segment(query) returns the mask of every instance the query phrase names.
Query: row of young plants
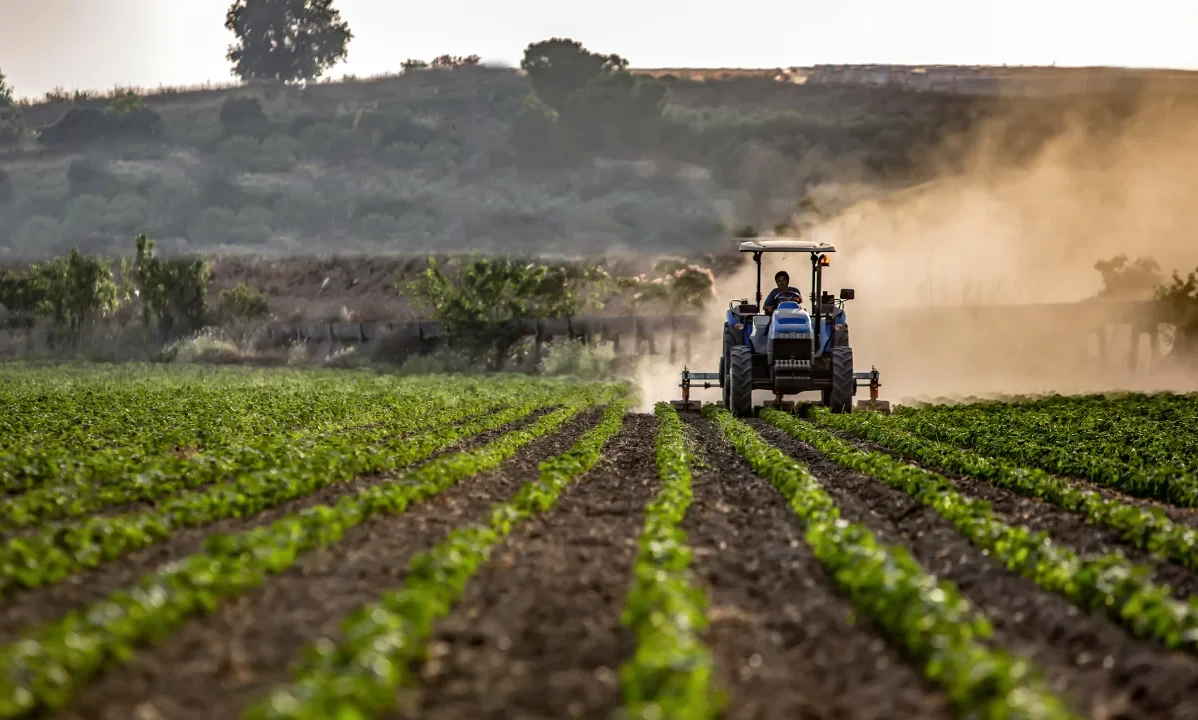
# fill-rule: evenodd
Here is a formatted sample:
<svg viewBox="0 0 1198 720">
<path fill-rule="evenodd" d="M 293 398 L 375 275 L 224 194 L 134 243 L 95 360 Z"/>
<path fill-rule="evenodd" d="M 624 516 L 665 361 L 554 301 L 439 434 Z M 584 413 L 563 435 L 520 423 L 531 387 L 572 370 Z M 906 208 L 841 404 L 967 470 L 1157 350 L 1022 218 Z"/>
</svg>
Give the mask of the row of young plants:
<svg viewBox="0 0 1198 720">
<path fill-rule="evenodd" d="M 658 403 L 654 409 L 660 423 L 656 439 L 656 461 L 662 486 L 656 498 L 645 508 L 645 523 L 622 621 L 636 636 L 637 646 L 633 656 L 620 668 L 619 675 L 627 718 L 641 720 L 676 718 L 683 720 L 710 720 L 720 716 L 728 699 L 716 682 L 711 650 L 700 637 L 709 625 L 707 599 L 690 570 L 692 554 L 681 526 L 692 498 L 690 458 L 680 417 L 669 403 Z"/>
<path fill-rule="evenodd" d="M 1183 507 L 1198 507 L 1198 477 L 1186 470 L 1172 450 L 1161 450 L 1162 463 L 1144 465 L 1143 456 L 1152 444 L 1160 442 L 1165 434 L 1157 434 L 1139 441 L 1135 447 L 1115 440 L 1085 444 L 1072 441 L 1069 430 L 1078 426 L 1048 419 L 1041 422 L 1039 431 L 1029 431 L 1026 426 L 989 419 L 985 416 L 964 414 L 938 421 L 925 418 L 917 413 L 897 416 L 891 421 L 895 426 L 919 435 L 1059 474 L 1085 478 L 1136 497 L 1169 503 Z"/>
<path fill-rule="evenodd" d="M 1026 497 L 1042 500 L 1083 516 L 1091 523 L 1112 528 L 1126 540 L 1138 547 L 1168 558 L 1193 570 L 1198 570 L 1198 529 L 1175 523 L 1160 509 L 1140 507 L 1104 497 L 1099 493 L 1081 488 L 1036 468 L 1027 468 L 890 427 L 880 417 L 872 413 L 832 414 L 817 408 L 812 417 L 819 423 L 872 441 L 891 451 L 925 465 L 982 479 Z"/>
<path fill-rule="evenodd" d="M 1138 637 L 1154 640 L 1169 648 L 1198 654 L 1198 597 L 1184 601 L 1173 597 L 1171 587 L 1153 582 L 1152 568 L 1133 564 L 1121 553 L 1110 553 L 1094 558 L 1082 558 L 1072 549 L 1056 544 L 1048 534 L 1004 523 L 993 514 L 989 504 L 956 491 L 949 479 L 903 462 L 883 453 L 860 450 L 827 430 L 769 408 L 761 416 L 768 423 L 809 444 L 845 468 L 867 474 L 929 506 L 963 533 L 971 542 L 1005 564 L 1007 568 L 1031 580 L 1044 589 L 1061 595 L 1086 612 L 1102 612 Z"/>
<path fill-rule="evenodd" d="M 702 411 L 761 476 L 766 477 L 785 498 L 797 516 L 815 556 L 853 603 L 875 622 L 904 653 L 918 661 L 926 678 L 943 689 L 960 716 L 996 718 L 1075 718 L 1065 701 L 1044 687 L 1040 672 L 1029 663 L 991 646 L 992 626 L 960 593 L 956 586 L 927 572 L 904 547 L 882 544 L 865 525 L 844 521 L 835 502 L 805 466 L 762 440 L 753 430 L 719 406 L 709 404 Z"/>
<path fill-rule="evenodd" d="M 428 381 L 375 383 L 361 378 L 344 378 L 338 385 L 333 378 L 315 377 L 284 383 L 269 379 L 260 385 L 250 375 L 238 382 L 213 383 L 216 387 L 174 383 L 168 373 L 161 382 L 152 385 L 96 382 L 51 395 L 31 410 L 50 424 L 67 426 L 69 432 L 50 437 L 34 430 L 6 439 L 11 445 L 0 453 L 0 487 L 10 494 L 45 484 L 81 484 L 104 483 L 153 469 L 153 464 L 179 462 L 178 454 L 209 453 L 217 457 L 235 446 L 250 444 L 261 445 L 266 438 L 277 438 L 280 443 L 368 422 L 367 411 L 404 398 L 417 398 L 437 389 Z M 17 409 L 8 418 L 21 417 Z"/>
<path fill-rule="evenodd" d="M 1150 468 L 1156 466 L 1178 467 L 1192 472 L 1197 466 L 1194 458 L 1198 453 L 1198 436 L 1193 429 L 1193 419 L 1198 416 L 1198 403 L 1194 400 L 1151 400 L 1139 396 L 1107 399 L 1091 397 L 1041 407 L 1032 403 L 1009 405 L 988 403 L 900 410 L 895 419 L 917 418 L 951 427 L 959 419 L 976 423 L 982 417 L 987 424 L 1002 426 L 1001 431 L 1041 445 L 1067 445 L 1082 454 L 1099 454 L 1134 468 Z"/>
<path fill-rule="evenodd" d="M 405 391 L 358 399 L 357 408 L 337 422 L 355 427 L 329 436 L 328 429 L 340 429 L 323 423 L 311 429 L 318 437 L 310 437 L 307 432 L 283 432 L 246 439 L 247 444 L 194 456 L 183 454 L 111 457 L 101 452 L 80 463 L 71 481 L 39 486 L 0 505 L 0 532 L 36 525 L 50 520 L 79 517 L 101 509 L 142 502 L 154 502 L 216 483 L 223 479 L 246 473 L 277 473 L 359 445 L 367 445 L 423 427 L 456 422 L 477 413 L 489 412 L 509 401 L 505 394 L 483 392 L 468 398 L 447 388 L 422 395 Z"/>
<path fill-rule="evenodd" d="M 397 436 L 387 428 L 374 431 L 387 441 L 377 445 L 362 446 L 363 438 L 351 435 L 335 437 L 290 463 L 249 471 L 199 492 L 181 494 L 148 511 L 95 517 L 61 526 L 49 525 L 31 535 L 14 537 L 0 546 L 0 592 L 17 587 L 35 587 L 57 582 L 73 574 L 165 540 L 183 528 L 200 527 L 222 519 L 248 516 L 366 473 L 394 469 L 425 458 L 458 441 L 519 421 L 553 401 L 544 396 L 460 426 L 447 425 L 436 410 L 422 414 L 417 407 L 407 408 L 415 424 L 434 428 L 413 436 Z M 468 415 L 473 412 L 467 408 L 457 414 Z"/>
<path fill-rule="evenodd" d="M 0 647 L 0 718 L 24 717 L 66 705 L 99 671 L 127 662 L 135 645 L 164 637 L 193 617 L 213 612 L 222 600 L 243 594 L 272 576 L 293 567 L 306 552 L 339 541 L 347 532 L 378 515 L 403 513 L 411 505 L 430 498 L 471 475 L 494 468 L 529 443 L 554 431 L 591 405 L 612 400 L 621 390 L 602 386 L 574 397 L 572 402 L 476 449 L 443 455 L 399 477 L 341 497 L 335 504 L 314 506 L 240 533 L 214 535 L 206 541 L 204 550 L 152 572 L 131 586 L 59 620 L 29 631 L 23 639 Z"/>
<path fill-rule="evenodd" d="M 443 542 L 412 559 L 403 587 L 352 613 L 342 625 L 342 635 L 347 639 L 340 644 L 318 642 L 305 651 L 295 669 L 292 682 L 277 689 L 243 713 L 244 720 L 321 720 L 325 718 L 363 718 L 379 716 L 394 706 L 397 690 L 416 681 L 411 668 L 424 657 L 436 623 L 458 603 L 471 577 L 510 532 L 528 518 L 553 508 L 566 485 L 591 469 L 598 460 L 603 446 L 621 429 L 628 405 L 620 400 L 608 405 L 600 422 L 585 433 L 567 452 L 542 462 L 538 478 L 522 486 L 510 501 L 493 505 L 487 521 L 453 530 Z"/>
</svg>

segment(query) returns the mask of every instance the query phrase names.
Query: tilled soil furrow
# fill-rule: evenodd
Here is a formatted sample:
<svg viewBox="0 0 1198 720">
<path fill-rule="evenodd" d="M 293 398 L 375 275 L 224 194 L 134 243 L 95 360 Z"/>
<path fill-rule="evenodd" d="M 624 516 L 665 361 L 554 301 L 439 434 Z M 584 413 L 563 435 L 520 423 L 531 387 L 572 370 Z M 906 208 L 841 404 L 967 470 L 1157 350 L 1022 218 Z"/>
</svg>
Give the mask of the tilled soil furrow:
<svg viewBox="0 0 1198 720">
<path fill-rule="evenodd" d="M 1155 568 L 1155 581 L 1170 585 L 1175 596 L 1185 598 L 1198 591 L 1198 573 L 1168 560 L 1159 558 L 1123 539 L 1118 531 L 1106 526 L 1092 524 L 1083 517 L 1050 503 L 1020 495 L 981 479 L 928 467 L 879 445 L 848 434 L 839 434 L 847 441 L 865 450 L 885 453 L 942 475 L 952 481 L 960 492 L 991 503 L 994 514 L 1007 524 L 1025 526 L 1032 530 L 1045 532 L 1060 544 L 1070 546 L 1082 555 L 1099 555 L 1112 552 L 1121 552 L 1131 560 Z"/>
<path fill-rule="evenodd" d="M 559 431 L 530 444 L 497 470 L 476 475 L 398 515 L 380 515 L 349 531 L 340 542 L 302 557 L 292 568 L 272 578 L 254 592 L 222 604 L 216 612 L 191 623 L 159 645 L 141 650 L 129 663 L 103 677 L 85 691 L 59 717 L 74 720 L 114 720 L 135 717 L 158 717 L 179 720 L 238 717 L 245 707 L 275 685 L 288 681 L 290 665 L 307 646 L 323 637 L 338 639 L 340 622 L 353 611 L 403 584 L 411 557 L 444 539 L 454 528 L 484 519 L 491 504 L 507 500 L 523 482 L 536 477 L 540 461 L 567 450 L 600 417 L 601 409 L 582 412 Z M 489 434 L 470 443 L 475 447 L 495 437 Z"/>
<path fill-rule="evenodd" d="M 598 464 L 563 492 L 556 507 L 516 528 L 493 553 L 490 562 L 471 579 L 461 603 L 439 626 L 418 689 L 401 695 L 400 706 L 391 717 L 428 720 L 508 718 L 533 719 L 609 718 L 620 702 L 617 669 L 634 651 L 634 637 L 620 624 L 643 522 L 643 509 L 658 489 L 654 443 L 657 420 L 653 415 L 628 415 L 625 428 L 608 443 Z"/>
<path fill-rule="evenodd" d="M 692 567 L 712 592 L 711 625 L 706 638 L 713 651 L 721 685 L 730 692 L 726 720 L 778 718 L 952 718 L 945 696 L 933 687 L 862 617 L 852 622 L 853 605 L 837 588 L 807 545 L 794 513 L 780 493 L 766 480 L 756 475 L 709 421 L 694 418 L 690 424 L 702 462 L 693 467 L 693 500 L 683 527 L 695 554 Z"/>
<path fill-rule="evenodd" d="M 184 528 L 172 534 L 168 540 L 131 553 L 47 586 L 14 590 L 4 598 L 4 605 L 0 615 L 0 644 L 14 641 L 24 631 L 55 619 L 103 598 L 113 592 L 131 585 L 148 572 L 202 550 L 207 538 L 218 533 L 239 533 L 315 505 L 335 503 L 341 496 L 351 494 L 405 472 L 411 467 L 359 477 L 348 483 L 335 483 L 304 497 L 291 500 L 268 510 L 245 517 L 229 518 L 202 527 Z M 479 446 L 535 420 L 549 410 L 541 409 L 520 421 L 498 430 L 489 431 L 446 448 L 433 456 Z"/>
<path fill-rule="evenodd" d="M 1033 582 L 1009 571 L 975 547 L 932 509 L 872 478 L 844 469 L 810 447 L 761 422 L 752 423 L 765 439 L 806 464 L 838 502 L 844 518 L 867 525 L 882 540 L 907 546 L 928 570 L 956 583 L 962 592 L 994 625 L 996 643 L 1035 662 L 1045 671 L 1050 687 L 1066 696 L 1086 717 L 1127 720 L 1155 718 L 1198 718 L 1198 705 L 1191 700 L 1198 695 L 1198 660 L 1135 638 L 1104 617 L 1087 615 L 1061 596 L 1044 591 Z"/>
</svg>

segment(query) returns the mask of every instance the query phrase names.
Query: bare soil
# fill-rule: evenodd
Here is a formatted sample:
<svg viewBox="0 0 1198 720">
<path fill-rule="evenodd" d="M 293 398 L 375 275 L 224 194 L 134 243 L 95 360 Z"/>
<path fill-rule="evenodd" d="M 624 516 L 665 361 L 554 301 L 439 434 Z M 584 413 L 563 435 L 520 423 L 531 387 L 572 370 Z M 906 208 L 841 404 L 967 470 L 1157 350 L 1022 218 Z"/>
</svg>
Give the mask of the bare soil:
<svg viewBox="0 0 1198 720">
<path fill-rule="evenodd" d="M 853 607 L 812 553 L 786 500 L 768 481 L 755 474 L 708 420 L 695 419 L 690 427 L 706 465 L 693 470 L 694 496 L 684 526 L 695 555 L 693 567 L 711 591 L 711 627 L 706 638 L 713 650 L 721 683 L 729 690 L 728 720 L 812 718 L 951 718 L 945 695 L 927 684 L 920 673 L 891 647 L 882 634 L 863 617 L 853 622 Z"/>
<path fill-rule="evenodd" d="M 539 461 L 565 451 L 589 427 L 595 425 L 601 410 L 591 410 L 577 417 L 558 432 L 530 444 L 496 471 L 481 473 L 398 515 L 378 516 L 350 531 L 338 544 L 305 555 L 295 566 L 248 594 L 221 605 L 215 613 L 190 623 L 159 645 L 141 649 L 130 662 L 92 684 L 60 717 L 73 719 L 110 720 L 150 716 L 176 720 L 239 717 L 242 710 L 272 686 L 287 681 L 290 663 L 311 643 L 323 637 L 338 639 L 340 622 L 354 610 L 403 585 L 411 556 L 431 548 L 457 526 L 483 520 L 490 505 L 506 500 L 525 481 L 536 477 Z"/>
<path fill-rule="evenodd" d="M 635 640 L 621 622 L 643 522 L 643 509 L 658 490 L 654 443 L 657 421 L 653 415 L 628 415 L 624 429 L 610 441 L 598 465 L 564 491 L 554 510 L 524 522 L 494 553 L 491 562 L 472 579 L 462 603 L 441 625 L 423 673 L 422 686 L 401 701 L 394 717 L 434 720 L 519 718 L 523 719 L 608 718 L 620 705 L 617 669 L 635 651 Z"/>
<path fill-rule="evenodd" d="M 1109 720 L 1147 720 L 1151 718 L 1198 718 L 1198 659 L 1137 639 L 1105 617 L 1086 615 L 1063 597 L 1041 590 L 1036 584 L 1009 571 L 972 544 L 936 512 L 875 479 L 844 469 L 807 445 L 757 420 L 752 424 L 769 441 L 809 466 L 836 500 L 845 519 L 865 524 L 884 541 L 907 546 L 926 569 L 957 584 L 963 594 L 994 624 L 996 645 L 1033 660 L 1045 671 L 1049 685 L 1070 700 L 1084 716 Z"/>
<path fill-rule="evenodd" d="M 398 468 L 387 472 L 362 476 L 347 482 L 334 483 L 311 494 L 249 516 L 225 519 L 202 527 L 184 528 L 172 534 L 167 540 L 125 555 L 47 586 L 15 589 L 4 598 L 4 606 L 0 614 L 0 643 L 11 642 L 23 632 L 101 599 L 113 592 L 136 583 L 139 578 L 167 564 L 201 551 L 207 538 L 218 533 L 239 533 L 315 505 L 335 503 L 342 495 L 351 494 L 401 474 L 410 468 Z M 484 444 L 513 429 L 524 426 L 546 411 L 542 409 L 517 423 L 461 441 L 443 450 L 441 454 Z"/>
</svg>

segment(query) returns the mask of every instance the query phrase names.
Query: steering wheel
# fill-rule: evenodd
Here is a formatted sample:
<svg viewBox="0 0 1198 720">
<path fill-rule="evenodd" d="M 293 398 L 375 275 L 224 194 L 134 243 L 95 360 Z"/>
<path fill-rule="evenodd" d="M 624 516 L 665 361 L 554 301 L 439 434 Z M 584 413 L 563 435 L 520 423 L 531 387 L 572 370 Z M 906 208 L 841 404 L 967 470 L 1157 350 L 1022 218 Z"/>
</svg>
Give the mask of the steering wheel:
<svg viewBox="0 0 1198 720">
<path fill-rule="evenodd" d="M 801 304 L 802 300 L 801 293 L 791 290 L 786 290 L 776 295 L 774 301 L 775 305 L 769 308 L 768 312 L 771 316 L 773 312 L 781 302 L 789 300 L 795 300 Z"/>
</svg>

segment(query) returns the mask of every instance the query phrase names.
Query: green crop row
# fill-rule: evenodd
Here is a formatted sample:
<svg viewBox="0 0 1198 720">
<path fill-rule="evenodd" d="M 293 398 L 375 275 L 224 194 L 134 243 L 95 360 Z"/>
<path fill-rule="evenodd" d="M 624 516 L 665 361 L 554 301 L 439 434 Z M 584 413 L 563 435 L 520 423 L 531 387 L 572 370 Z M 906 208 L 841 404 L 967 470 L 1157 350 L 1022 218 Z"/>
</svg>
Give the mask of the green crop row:
<svg viewBox="0 0 1198 720">
<path fill-rule="evenodd" d="M 63 446 L 35 437 L 25 437 L 21 446 L 0 455 L 0 491 L 12 493 L 35 488 L 78 487 L 67 494 L 87 494 L 93 486 L 105 487 L 128 478 L 127 484 L 155 485 L 135 482 L 140 474 L 183 472 L 192 464 L 229 464 L 230 456 L 274 443 L 285 447 L 292 442 L 371 423 L 373 409 L 424 398 L 453 397 L 425 380 L 379 383 L 347 380 L 341 387 L 309 379 L 295 390 L 274 382 L 263 388 L 239 387 L 225 392 L 226 397 L 210 397 L 209 392 L 185 388 L 171 395 L 186 412 L 186 418 L 178 418 L 179 407 L 165 408 L 169 402 L 149 393 L 135 397 L 106 396 L 108 415 L 129 416 L 135 407 L 152 417 L 138 419 L 128 416 L 124 434 L 131 437 L 150 436 L 146 442 L 125 441 L 114 446 L 90 447 L 83 444 Z M 87 438 L 87 422 L 79 419 L 76 423 Z M 178 424 L 176 431 L 161 430 Z"/>
<path fill-rule="evenodd" d="M 656 457 L 662 488 L 655 500 L 646 507 L 644 528 L 639 541 L 639 552 L 623 620 L 638 639 L 635 653 L 619 672 L 628 717 L 643 720 L 674 718 L 681 720 L 710 720 L 720 716 L 727 698 L 715 684 L 712 654 L 699 635 L 708 627 L 707 597 L 694 583 L 690 566 L 692 556 L 681 526 L 692 498 L 690 462 L 680 418 L 671 405 L 659 402 L 654 410 L 660 421 L 656 442 Z"/>
<path fill-rule="evenodd" d="M 1097 492 L 1079 489 L 1063 479 L 1052 476 L 1042 470 L 1025 468 L 889 427 L 875 414 L 863 413 L 834 415 L 819 409 L 814 416 L 818 422 L 871 440 L 894 452 L 927 465 L 980 478 L 1026 497 L 1043 500 L 1083 516 L 1091 523 L 1115 529 L 1125 539 L 1138 547 L 1169 558 L 1191 569 L 1198 570 L 1198 529 L 1174 523 L 1159 509 L 1148 509 L 1105 498 Z"/>
<path fill-rule="evenodd" d="M 423 658 L 436 621 L 448 613 L 459 600 L 469 580 L 503 538 L 528 517 L 552 509 L 564 487 L 595 465 L 604 444 L 621 429 L 627 406 L 624 402 L 611 403 L 597 426 L 587 431 L 566 453 L 542 462 L 538 479 L 523 485 L 511 501 L 493 506 L 488 522 L 454 530 L 444 542 L 412 559 L 403 587 L 354 612 L 343 625 L 344 643 L 318 642 L 306 652 L 295 671 L 295 682 L 278 689 L 242 715 L 249 720 L 364 718 L 375 716 L 394 706 L 397 689 L 411 682 L 410 664 Z"/>
<path fill-rule="evenodd" d="M 135 645 L 164 637 L 191 617 L 212 612 L 223 598 L 237 596 L 261 584 L 267 576 L 288 570 L 306 552 L 338 541 L 346 532 L 377 515 L 403 513 L 411 504 L 423 501 L 471 475 L 495 467 L 529 443 L 556 430 L 591 404 L 607 401 L 616 391 L 602 386 L 526 426 L 476 449 L 442 456 L 398 478 L 340 498 L 335 505 L 317 505 L 235 535 L 216 535 L 208 539 L 205 551 L 168 565 L 140 580 L 133 588 L 115 593 L 101 601 L 27 634 L 26 638 L 0 648 L 0 718 L 24 717 L 41 709 L 62 707 L 96 674 L 108 666 L 127 661 Z"/>
<path fill-rule="evenodd" d="M 1052 472 L 1086 478 L 1136 497 L 1162 501 L 1185 507 L 1198 507 L 1198 479 L 1177 463 L 1147 464 L 1131 458 L 1132 449 L 1125 443 L 1113 441 L 1084 445 L 1070 441 L 1068 434 L 1051 434 L 1048 438 L 978 415 L 963 414 L 939 422 L 925 419 L 919 415 L 903 415 L 891 421 L 896 426 L 922 436 L 975 450 L 985 455 L 999 457 Z M 1147 439 L 1137 445 L 1142 449 L 1155 440 Z M 1057 420 L 1057 426 L 1073 428 Z"/>
<path fill-rule="evenodd" d="M 62 527 L 48 526 L 34 535 L 15 537 L 0 547 L 0 592 L 16 586 L 35 587 L 56 582 L 75 573 L 164 540 L 182 528 L 202 526 L 229 517 L 244 517 L 365 473 L 399 467 L 423 459 L 457 441 L 518 421 L 549 402 L 549 397 L 539 397 L 530 402 L 460 426 L 441 427 L 410 437 L 392 437 L 381 445 L 360 447 L 360 439 L 350 436 L 331 439 L 293 463 L 246 472 L 231 481 L 175 497 L 151 511 L 96 517 Z M 436 426 L 444 424 L 435 411 L 426 415 L 411 409 L 412 417 L 422 424 Z"/>
<path fill-rule="evenodd" d="M 876 477 L 890 487 L 900 490 L 933 509 L 963 533 L 971 542 L 1005 564 L 1007 568 L 1037 583 L 1041 588 L 1061 594 L 1086 612 L 1103 612 L 1137 636 L 1157 641 L 1169 648 L 1198 652 L 1198 597 L 1183 602 L 1173 597 L 1170 587 L 1152 582 L 1152 569 L 1132 564 L 1120 553 L 1110 553 L 1094 559 L 1083 559 L 1072 549 L 1055 544 L 1048 534 L 1004 523 L 994 516 L 988 503 L 958 493 L 947 478 L 897 460 L 885 454 L 860 450 L 824 429 L 771 409 L 762 413 L 763 420 L 811 445 L 844 467 Z"/>
<path fill-rule="evenodd" d="M 472 396 L 436 392 L 423 395 L 410 393 L 385 395 L 360 404 L 362 409 L 351 416 L 354 422 L 368 421 L 358 428 L 339 435 L 314 438 L 292 433 L 259 436 L 249 445 L 230 448 L 220 453 L 188 458 L 166 455 L 150 457 L 89 458 L 86 467 L 92 481 L 77 480 L 39 487 L 9 501 L 0 508 L 0 531 L 32 526 L 49 520 L 78 517 L 100 509 L 139 502 L 153 502 L 215 483 L 224 478 L 252 471 L 281 471 L 292 466 L 309 464 L 313 456 L 320 457 L 332 448 L 345 448 L 372 443 L 425 426 L 457 422 L 477 412 L 489 412 L 507 400 L 503 395 L 479 393 Z"/>
<path fill-rule="evenodd" d="M 760 439 L 750 427 L 736 420 L 723 408 L 711 404 L 703 410 L 758 473 L 767 478 L 783 494 L 798 517 L 815 556 L 845 593 L 908 654 L 920 662 L 925 677 L 944 689 L 949 699 L 963 716 L 995 718 L 1073 718 L 1064 701 L 1045 689 L 1036 670 L 1027 662 L 988 646 L 992 628 L 949 581 L 939 581 L 919 564 L 905 548 L 883 545 L 865 526 L 844 521 L 831 497 L 804 466 Z M 764 415 L 776 420 L 768 409 Z"/>
<path fill-rule="evenodd" d="M 15 396 L 6 406 L 0 452 L 18 451 L 34 444 L 44 452 L 77 453 L 109 448 L 150 453 L 168 450 L 175 446 L 211 445 L 217 439 L 210 436 L 214 423 L 229 437 L 242 437 L 256 433 L 282 431 L 293 425 L 309 425 L 323 418 L 334 418 L 354 408 L 355 400 L 378 389 L 390 389 L 395 383 L 380 383 L 367 377 L 346 378 L 339 384 L 325 376 L 223 374 L 195 378 L 170 371 L 141 382 L 110 382 L 98 374 L 89 382 L 83 381 L 44 385 L 41 392 Z M 34 381 L 7 368 L 6 377 L 23 383 Z"/>
<path fill-rule="evenodd" d="M 999 405 L 988 403 L 960 406 L 941 406 L 899 411 L 893 419 L 899 424 L 915 419 L 953 428 L 961 420 L 967 426 L 989 429 L 996 435 L 1014 437 L 1038 446 L 1067 448 L 1079 456 L 1093 456 L 1134 469 L 1150 470 L 1158 467 L 1189 472 L 1198 471 L 1198 434 L 1194 430 L 1193 420 L 1198 414 L 1198 405 L 1192 400 L 1153 401 L 1144 396 L 1108 399 L 1085 398 L 1046 405 Z"/>
</svg>

